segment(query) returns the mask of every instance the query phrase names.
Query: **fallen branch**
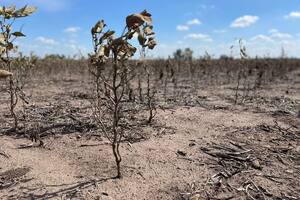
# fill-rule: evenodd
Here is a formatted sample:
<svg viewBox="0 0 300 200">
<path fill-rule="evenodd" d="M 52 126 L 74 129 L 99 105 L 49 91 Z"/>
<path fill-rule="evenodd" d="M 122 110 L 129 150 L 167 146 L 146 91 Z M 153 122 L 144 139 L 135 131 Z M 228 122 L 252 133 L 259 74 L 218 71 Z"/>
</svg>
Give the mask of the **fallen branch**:
<svg viewBox="0 0 300 200">
<path fill-rule="evenodd" d="M 9 155 L 4 152 L 0 152 L 0 156 L 1 155 L 7 158 L 8 160 L 10 157 L 10 155 Z"/>
</svg>

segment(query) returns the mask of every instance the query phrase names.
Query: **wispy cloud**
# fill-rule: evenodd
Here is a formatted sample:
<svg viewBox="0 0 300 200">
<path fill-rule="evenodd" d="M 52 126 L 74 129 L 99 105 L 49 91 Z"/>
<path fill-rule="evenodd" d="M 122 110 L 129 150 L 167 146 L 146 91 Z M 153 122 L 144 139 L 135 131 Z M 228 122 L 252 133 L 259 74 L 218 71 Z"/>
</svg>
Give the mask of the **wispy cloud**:
<svg viewBox="0 0 300 200">
<path fill-rule="evenodd" d="M 226 33 L 228 31 L 224 29 L 217 29 L 213 31 L 214 33 L 223 34 L 221 33 Z"/>
<path fill-rule="evenodd" d="M 261 34 L 255 36 L 249 39 L 251 40 L 249 41 L 262 42 L 260 41 L 265 42 L 274 42 L 273 38 L 272 40 L 271 37 Z"/>
<path fill-rule="evenodd" d="M 287 15 L 286 15 L 283 17 L 287 19 L 296 18 L 300 18 L 300 11 L 294 11 L 292 12 L 291 12 Z"/>
<path fill-rule="evenodd" d="M 206 9 L 214 9 L 215 7 L 215 5 L 210 5 L 203 4 L 199 5 L 199 9 L 200 8 L 205 10 Z"/>
<path fill-rule="evenodd" d="M 42 36 L 40 36 L 35 39 L 35 40 L 43 44 L 50 45 L 56 45 L 59 43 L 57 41 L 51 38 L 47 38 Z"/>
<path fill-rule="evenodd" d="M 250 26 L 256 23 L 259 19 L 259 17 L 257 16 L 247 15 L 245 15 L 236 19 L 231 23 L 230 27 L 235 28 L 245 28 Z"/>
<path fill-rule="evenodd" d="M 176 29 L 179 31 L 187 31 L 189 30 L 191 26 L 199 25 L 203 24 L 202 23 L 199 19 L 195 18 L 193 19 L 192 19 L 186 22 L 185 24 L 181 25 L 177 25 Z"/>
<path fill-rule="evenodd" d="M 189 26 L 183 25 L 177 25 L 176 29 L 179 31 L 188 31 L 189 30 Z"/>
<path fill-rule="evenodd" d="M 202 23 L 199 19 L 195 18 L 196 19 L 189 20 L 186 24 L 190 26 L 195 25 L 201 25 Z"/>
<path fill-rule="evenodd" d="M 213 42 L 213 40 L 210 35 L 199 33 L 192 33 L 187 35 L 186 34 L 185 39 L 192 39 L 199 40 L 205 42 Z"/>
<path fill-rule="evenodd" d="M 70 26 L 72 27 L 69 27 L 65 29 L 64 28 L 64 32 L 69 33 L 76 33 L 80 31 L 80 27 L 76 27 Z"/>
<path fill-rule="evenodd" d="M 288 33 L 283 33 L 276 29 L 272 29 L 268 32 L 270 33 L 270 37 L 274 38 L 275 39 L 291 39 L 294 37 L 290 34 Z"/>
</svg>

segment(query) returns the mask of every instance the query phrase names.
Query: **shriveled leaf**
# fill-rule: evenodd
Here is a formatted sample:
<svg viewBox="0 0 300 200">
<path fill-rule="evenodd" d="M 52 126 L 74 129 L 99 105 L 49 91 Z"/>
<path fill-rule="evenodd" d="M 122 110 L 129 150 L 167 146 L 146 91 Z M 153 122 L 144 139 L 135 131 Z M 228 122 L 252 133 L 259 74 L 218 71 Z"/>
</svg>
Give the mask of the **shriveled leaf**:
<svg viewBox="0 0 300 200">
<path fill-rule="evenodd" d="M 110 49 L 106 44 L 104 47 L 104 55 L 107 57 L 109 57 L 110 53 Z"/>
<path fill-rule="evenodd" d="M 23 12 L 24 15 L 26 16 L 30 15 L 36 11 L 38 9 L 36 7 L 32 7 L 26 6 L 25 10 Z"/>
<path fill-rule="evenodd" d="M 150 50 L 154 49 L 154 48 L 157 44 L 155 40 L 153 39 L 155 38 L 149 38 L 148 41 L 147 45 L 149 49 L 152 49 Z"/>
<path fill-rule="evenodd" d="M 7 45 L 7 50 L 9 51 L 13 49 L 14 47 L 13 43 L 9 42 Z"/>
<path fill-rule="evenodd" d="M 3 14 L 1 15 L 3 15 L 5 19 L 9 19 L 13 17 L 13 14 L 16 8 L 16 7 L 17 6 L 13 5 L 8 7 L 6 8 L 7 7 L 3 7 Z"/>
<path fill-rule="evenodd" d="M 128 39 L 132 39 L 134 35 L 136 32 L 134 31 L 130 31 L 126 34 Z"/>
<path fill-rule="evenodd" d="M 11 34 L 14 36 L 19 37 L 25 37 L 25 35 L 21 32 L 15 32 Z"/>
<path fill-rule="evenodd" d="M 38 9 L 35 7 L 31 7 L 26 5 L 26 6 L 23 7 L 23 8 L 16 10 L 13 14 L 13 16 L 17 18 L 20 17 L 25 17 L 30 15 L 36 11 Z"/>
<path fill-rule="evenodd" d="M 0 45 L 0 58 L 2 54 L 4 54 L 6 49 L 4 49 L 6 48 Z"/>
<path fill-rule="evenodd" d="M 145 10 L 144 11 L 138 14 L 134 14 L 127 16 L 126 21 L 127 27 L 131 29 L 137 28 L 138 27 L 145 23 L 149 24 L 153 23 L 152 22 L 151 14 L 149 13 Z"/>
<path fill-rule="evenodd" d="M 92 29 L 92 31 L 91 29 L 92 34 L 99 33 L 101 33 L 103 29 L 106 25 L 104 21 L 105 20 L 102 20 L 98 21 Z"/>
<path fill-rule="evenodd" d="M 154 35 L 154 33 L 152 29 L 153 29 L 153 26 L 147 26 L 144 28 L 144 32 L 147 36 Z"/>
<path fill-rule="evenodd" d="M 11 13 L 11 14 L 16 10 L 16 6 L 14 5 L 12 5 L 6 8 L 5 9 L 6 14 L 7 13 Z"/>
<path fill-rule="evenodd" d="M 5 70 L 1 70 L 0 68 L 0 78 L 6 78 L 13 75 L 11 72 Z"/>
<path fill-rule="evenodd" d="M 120 37 L 115 39 L 114 39 L 111 44 L 111 45 L 115 47 L 118 46 L 123 45 L 125 42 L 122 37 Z"/>
<path fill-rule="evenodd" d="M 102 37 L 101 36 L 100 41 L 102 41 L 109 38 L 110 37 L 114 35 L 115 31 L 108 30 L 108 31 L 104 33 Z"/>
<path fill-rule="evenodd" d="M 135 53 L 137 49 L 127 42 L 124 42 L 124 45 L 123 43 L 120 47 L 119 45 L 118 52 L 118 57 L 122 58 L 120 59 L 128 58 L 132 57 Z"/>
<path fill-rule="evenodd" d="M 22 17 L 23 16 L 23 12 L 24 12 L 27 6 L 27 5 L 15 11 L 14 14 L 15 17 Z"/>
<path fill-rule="evenodd" d="M 0 15 L 4 15 L 4 7 L 2 6 L 0 6 Z"/>
<path fill-rule="evenodd" d="M 105 47 L 104 46 L 100 46 L 97 52 L 96 57 L 103 57 L 105 54 Z"/>
<path fill-rule="evenodd" d="M 131 29 L 133 29 L 140 26 L 144 23 L 144 19 L 142 15 L 138 14 L 133 14 L 128 16 L 127 15 L 126 21 L 127 27 Z"/>
<path fill-rule="evenodd" d="M 5 42 L 5 38 L 3 33 L 0 33 L 0 44 Z"/>
<path fill-rule="evenodd" d="M 140 13 L 143 17 L 144 21 L 149 24 L 153 23 L 152 22 L 152 18 L 150 17 L 153 16 L 149 13 L 147 12 L 149 11 L 145 10 L 144 11 Z"/>
</svg>

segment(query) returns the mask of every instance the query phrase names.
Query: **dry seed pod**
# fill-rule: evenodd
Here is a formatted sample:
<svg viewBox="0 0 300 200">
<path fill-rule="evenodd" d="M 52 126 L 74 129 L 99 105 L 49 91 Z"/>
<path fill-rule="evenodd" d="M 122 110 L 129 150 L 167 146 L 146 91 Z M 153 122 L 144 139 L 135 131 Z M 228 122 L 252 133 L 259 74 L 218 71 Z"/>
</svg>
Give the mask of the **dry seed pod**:
<svg viewBox="0 0 300 200">
<path fill-rule="evenodd" d="M 1 70 L 0 68 L 0 78 L 6 78 L 13 75 L 12 73 L 5 70 Z"/>
</svg>

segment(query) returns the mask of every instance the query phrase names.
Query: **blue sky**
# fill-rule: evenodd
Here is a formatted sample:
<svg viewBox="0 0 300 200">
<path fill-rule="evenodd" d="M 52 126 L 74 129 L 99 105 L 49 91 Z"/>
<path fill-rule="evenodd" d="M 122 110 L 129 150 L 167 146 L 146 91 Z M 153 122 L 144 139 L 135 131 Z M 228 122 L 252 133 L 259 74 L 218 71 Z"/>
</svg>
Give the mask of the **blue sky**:
<svg viewBox="0 0 300 200">
<path fill-rule="evenodd" d="M 157 40 L 159 44 L 156 49 L 149 53 L 149 57 L 166 57 L 179 48 L 189 47 L 194 50 L 196 56 L 203 55 L 205 51 L 216 57 L 222 54 L 238 55 L 236 38 L 243 38 L 249 54 L 253 56 L 279 56 L 283 47 L 288 56 L 300 57 L 300 0 L 122 0 L 112 0 L 108 1 L 100 0 L 0 0 L 0 5 L 16 4 L 22 6 L 27 4 L 39 7 L 38 11 L 30 17 L 22 19 L 15 24 L 16 29 L 21 26 L 27 37 L 18 40 L 19 50 L 27 53 L 33 51 L 39 55 L 55 53 L 70 55 L 81 53 L 86 54 L 92 51 L 90 29 L 98 19 L 104 19 L 109 27 L 119 32 L 123 29 L 125 22 L 125 17 L 129 14 L 140 12 L 145 9 L 152 13 Z M 234 51 L 230 50 L 230 45 L 235 45 Z"/>
</svg>

